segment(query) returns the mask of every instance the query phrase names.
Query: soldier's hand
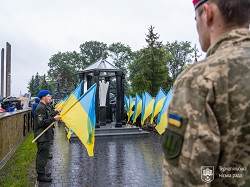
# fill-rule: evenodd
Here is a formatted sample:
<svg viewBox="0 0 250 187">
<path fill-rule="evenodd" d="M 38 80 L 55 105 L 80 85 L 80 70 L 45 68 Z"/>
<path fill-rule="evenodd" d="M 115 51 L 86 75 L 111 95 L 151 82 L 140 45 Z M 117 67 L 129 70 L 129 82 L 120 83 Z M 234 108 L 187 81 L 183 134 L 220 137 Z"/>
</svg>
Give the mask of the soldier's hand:
<svg viewBox="0 0 250 187">
<path fill-rule="evenodd" d="M 57 111 L 60 113 L 62 110 L 60 107 Z"/>
<path fill-rule="evenodd" d="M 60 117 L 61 116 L 58 115 L 54 116 L 54 119 L 57 121 L 61 120 L 60 119 Z"/>
</svg>

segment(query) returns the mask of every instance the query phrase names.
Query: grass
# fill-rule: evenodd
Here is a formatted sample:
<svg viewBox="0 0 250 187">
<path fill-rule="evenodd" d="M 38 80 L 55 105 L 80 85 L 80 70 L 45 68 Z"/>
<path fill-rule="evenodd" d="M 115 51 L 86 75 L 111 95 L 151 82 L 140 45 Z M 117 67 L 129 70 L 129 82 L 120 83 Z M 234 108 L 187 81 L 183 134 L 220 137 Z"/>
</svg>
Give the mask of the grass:
<svg viewBox="0 0 250 187">
<path fill-rule="evenodd" d="M 24 141 L 18 148 L 15 153 L 14 153 L 0 172 L 0 186 L 7 187 L 26 187 L 35 186 L 36 179 L 35 160 L 37 147 L 36 149 L 36 143 L 32 143 L 33 137 L 34 139 L 34 134 L 30 133 Z"/>
</svg>

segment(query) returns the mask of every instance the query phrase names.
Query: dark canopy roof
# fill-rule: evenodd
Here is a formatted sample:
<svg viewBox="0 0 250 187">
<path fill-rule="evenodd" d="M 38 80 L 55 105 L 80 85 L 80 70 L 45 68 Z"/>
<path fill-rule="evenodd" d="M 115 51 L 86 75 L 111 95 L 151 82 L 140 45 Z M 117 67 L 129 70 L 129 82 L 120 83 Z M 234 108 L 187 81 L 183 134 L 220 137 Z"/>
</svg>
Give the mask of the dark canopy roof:
<svg viewBox="0 0 250 187">
<path fill-rule="evenodd" d="M 92 73 L 96 70 L 100 71 L 100 76 L 114 76 L 114 73 L 117 72 L 121 72 L 120 68 L 119 70 L 118 68 L 107 61 L 103 59 L 100 60 L 92 64 L 81 71 L 79 73 L 89 74 L 92 75 Z"/>
</svg>

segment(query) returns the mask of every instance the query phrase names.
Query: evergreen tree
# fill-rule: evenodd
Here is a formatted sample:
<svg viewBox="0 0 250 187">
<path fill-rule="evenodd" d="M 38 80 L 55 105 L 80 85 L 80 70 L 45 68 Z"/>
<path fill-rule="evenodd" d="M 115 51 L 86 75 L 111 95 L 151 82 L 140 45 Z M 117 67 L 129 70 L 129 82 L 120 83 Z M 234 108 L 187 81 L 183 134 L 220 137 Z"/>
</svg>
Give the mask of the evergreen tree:
<svg viewBox="0 0 250 187">
<path fill-rule="evenodd" d="M 52 87 L 46 80 L 46 76 L 44 73 L 44 75 L 41 82 L 40 89 L 41 90 L 49 90 L 53 92 Z"/>
<path fill-rule="evenodd" d="M 28 90 L 28 92 L 31 93 L 32 98 L 33 97 L 37 96 L 36 93 L 36 92 L 35 88 L 34 83 L 35 85 L 34 74 L 28 84 L 28 88 L 27 86 Z"/>
<path fill-rule="evenodd" d="M 140 94 L 141 92 L 148 91 L 151 95 L 155 96 L 158 92 L 161 86 L 164 90 L 168 90 L 170 85 L 169 85 L 168 81 L 169 77 L 168 72 L 169 71 L 167 66 L 166 65 L 167 54 L 165 49 L 161 42 L 158 41 L 159 37 L 157 33 L 154 33 L 154 27 L 151 26 L 148 30 L 149 30 L 149 32 L 146 36 L 146 41 L 148 44 L 148 46 L 140 51 L 142 55 L 138 60 L 134 61 L 133 68 L 137 68 L 139 72 L 135 74 L 137 75 L 131 76 L 131 83 L 133 88 L 135 92 Z"/>
<path fill-rule="evenodd" d="M 34 84 L 34 88 L 35 92 L 34 90 L 34 95 L 37 96 L 40 91 L 41 78 L 40 77 L 38 73 L 38 71 L 36 75 L 35 74 Z"/>
</svg>

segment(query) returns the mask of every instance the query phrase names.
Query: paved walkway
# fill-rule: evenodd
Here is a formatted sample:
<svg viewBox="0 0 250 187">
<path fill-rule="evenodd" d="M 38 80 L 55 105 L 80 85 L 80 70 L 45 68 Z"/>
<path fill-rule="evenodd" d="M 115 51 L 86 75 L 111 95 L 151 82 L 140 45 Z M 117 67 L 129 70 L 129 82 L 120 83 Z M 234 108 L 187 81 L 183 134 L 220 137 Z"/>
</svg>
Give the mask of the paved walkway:
<svg viewBox="0 0 250 187">
<path fill-rule="evenodd" d="M 51 152 L 53 155 L 53 159 L 49 160 L 46 170 L 52 173 L 53 182 L 48 183 L 37 182 L 36 186 L 41 187 L 103 187 L 158 187 L 162 186 L 162 161 L 161 136 L 155 132 L 151 132 L 148 136 L 139 138 L 97 139 L 95 141 L 94 156 L 89 158 L 85 148 L 78 139 L 67 141 L 64 125 L 55 126 L 55 137 L 54 142 L 51 146 Z"/>
</svg>

